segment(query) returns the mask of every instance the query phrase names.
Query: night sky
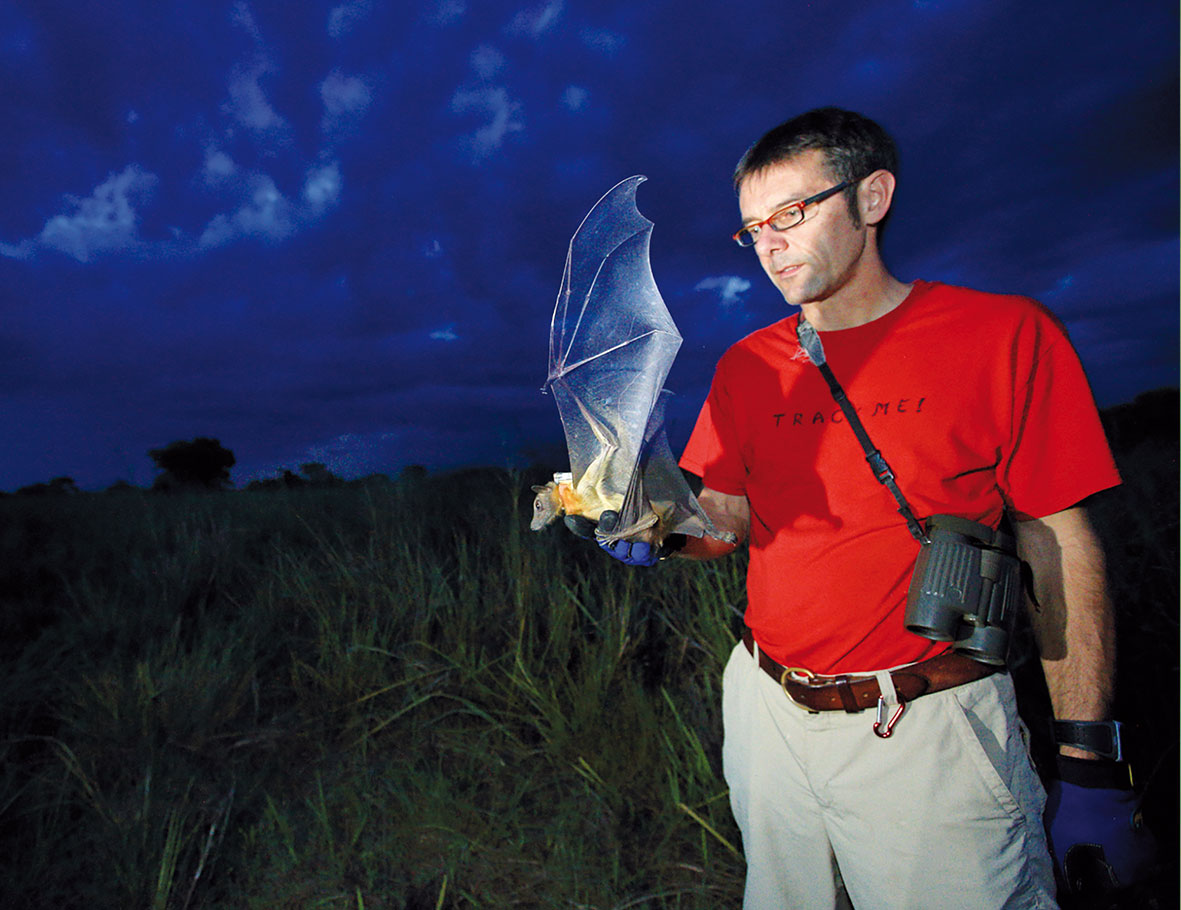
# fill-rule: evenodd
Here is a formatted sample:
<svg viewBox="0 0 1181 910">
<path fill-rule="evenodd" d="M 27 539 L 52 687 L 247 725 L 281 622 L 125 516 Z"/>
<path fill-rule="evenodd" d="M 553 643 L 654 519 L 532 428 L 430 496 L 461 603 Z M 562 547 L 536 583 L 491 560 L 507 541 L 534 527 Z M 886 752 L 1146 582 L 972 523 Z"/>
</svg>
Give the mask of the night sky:
<svg viewBox="0 0 1181 910">
<path fill-rule="evenodd" d="M 146 451 L 179 439 L 213 435 L 237 455 L 236 484 L 318 460 L 346 478 L 408 466 L 521 465 L 561 458 L 562 433 L 553 399 L 544 395 L 549 323 L 570 237 L 591 205 L 621 178 L 644 173 L 638 207 L 653 223 L 652 270 L 685 341 L 671 375 L 670 439 L 679 452 L 722 350 L 745 334 L 788 313 L 751 253 L 729 240 L 739 221 L 729 176 L 741 152 L 770 126 L 811 107 L 833 104 L 866 112 L 895 134 L 902 156 L 895 206 L 884 244 L 887 263 L 902 281 L 925 278 L 1038 297 L 1066 322 L 1102 406 L 1178 381 L 1178 10 L 1175 1 L 983 0 L 704 2 L 462 0 L 307 2 L 0 0 L 0 436 L 0 490 L 67 475 L 93 490 L 120 479 L 146 486 L 156 473 Z"/>
</svg>

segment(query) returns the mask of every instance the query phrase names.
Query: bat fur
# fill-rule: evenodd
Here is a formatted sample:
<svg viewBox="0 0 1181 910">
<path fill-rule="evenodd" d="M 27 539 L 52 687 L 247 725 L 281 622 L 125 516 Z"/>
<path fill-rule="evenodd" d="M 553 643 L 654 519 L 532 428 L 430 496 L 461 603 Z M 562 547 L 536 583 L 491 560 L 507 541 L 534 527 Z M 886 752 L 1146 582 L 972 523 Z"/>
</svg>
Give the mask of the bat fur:
<svg viewBox="0 0 1181 910">
<path fill-rule="evenodd" d="M 623 498 L 617 495 L 604 497 L 593 485 L 579 484 L 586 487 L 586 496 L 572 486 L 570 474 L 556 474 L 554 480 L 544 485 L 535 485 L 531 488 L 535 495 L 530 529 L 539 532 L 563 515 L 579 515 L 597 522 L 603 511 L 610 509 L 618 510 Z M 672 516 L 675 503 L 657 503 L 652 503 L 652 510 L 642 523 L 638 533 L 630 534 L 628 539 L 660 544 L 668 532 L 663 516 Z"/>
</svg>

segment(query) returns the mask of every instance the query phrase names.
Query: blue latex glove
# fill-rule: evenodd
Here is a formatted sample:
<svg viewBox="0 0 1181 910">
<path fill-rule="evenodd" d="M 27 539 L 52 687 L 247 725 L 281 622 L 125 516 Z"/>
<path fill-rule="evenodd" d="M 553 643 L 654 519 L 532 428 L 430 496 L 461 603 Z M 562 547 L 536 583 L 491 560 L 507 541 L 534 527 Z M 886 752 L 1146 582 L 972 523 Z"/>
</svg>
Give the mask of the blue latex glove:
<svg viewBox="0 0 1181 910">
<path fill-rule="evenodd" d="M 654 566 L 659 560 L 659 552 L 646 542 L 637 541 L 618 540 L 614 542 L 598 541 L 599 547 L 613 557 L 626 565 L 646 567 Z"/>
<path fill-rule="evenodd" d="M 1059 778 L 1048 784 L 1045 818 L 1051 848 L 1065 891 L 1074 894 L 1104 894 L 1146 879 L 1156 859 L 1156 843 L 1151 831 L 1144 825 L 1138 796 L 1131 788 L 1126 764 L 1107 761 L 1094 761 L 1058 756 Z"/>
<path fill-rule="evenodd" d="M 642 541 L 617 540 L 613 542 L 600 539 L 596 539 L 598 546 L 607 553 L 624 564 L 632 566 L 651 567 L 659 561 L 661 553 L 659 548 Z M 618 513 L 611 511 L 604 511 L 600 516 L 598 527 L 601 532 L 610 533 L 618 524 Z"/>
</svg>

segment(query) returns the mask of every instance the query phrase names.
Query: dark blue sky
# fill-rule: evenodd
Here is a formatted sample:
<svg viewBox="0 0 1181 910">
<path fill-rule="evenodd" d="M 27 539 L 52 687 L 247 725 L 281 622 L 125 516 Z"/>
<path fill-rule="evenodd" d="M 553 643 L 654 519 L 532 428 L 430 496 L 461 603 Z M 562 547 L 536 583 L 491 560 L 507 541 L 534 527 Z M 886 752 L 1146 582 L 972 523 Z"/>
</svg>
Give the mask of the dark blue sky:
<svg viewBox="0 0 1181 910">
<path fill-rule="evenodd" d="M 670 437 L 679 449 L 724 347 L 787 311 L 752 255 L 729 241 L 738 217 L 728 175 L 744 148 L 769 127 L 807 108 L 831 103 L 864 111 L 893 131 L 901 150 L 900 186 L 884 249 L 897 277 L 935 279 L 1039 297 L 1067 323 L 1102 406 L 1178 380 L 1178 27 L 1176 3 L 997 0 L 654 2 L 456 0 L 308 2 L 9 0 L 0 3 L 0 385 L 0 490 L 70 474 L 83 488 L 153 479 L 147 449 L 202 435 L 216 436 L 238 456 L 237 483 L 317 460 L 346 476 L 424 465 L 513 464 L 560 451 L 561 431 L 553 401 L 538 391 L 546 376 L 548 326 L 570 236 L 592 204 L 621 178 L 645 173 L 638 205 L 653 222 L 652 271 L 686 340 L 671 376 Z"/>
</svg>

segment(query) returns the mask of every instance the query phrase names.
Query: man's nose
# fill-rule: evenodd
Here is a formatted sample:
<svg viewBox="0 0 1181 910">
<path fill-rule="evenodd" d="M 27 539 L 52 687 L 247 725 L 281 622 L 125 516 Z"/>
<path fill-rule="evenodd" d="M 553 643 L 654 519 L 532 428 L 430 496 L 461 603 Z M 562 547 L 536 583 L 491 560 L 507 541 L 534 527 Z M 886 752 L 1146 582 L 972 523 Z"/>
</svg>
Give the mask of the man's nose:
<svg viewBox="0 0 1181 910">
<path fill-rule="evenodd" d="M 757 234 L 755 245 L 756 254 L 765 255 L 772 251 L 782 249 L 787 246 L 786 232 L 776 231 L 767 225 Z"/>
</svg>

